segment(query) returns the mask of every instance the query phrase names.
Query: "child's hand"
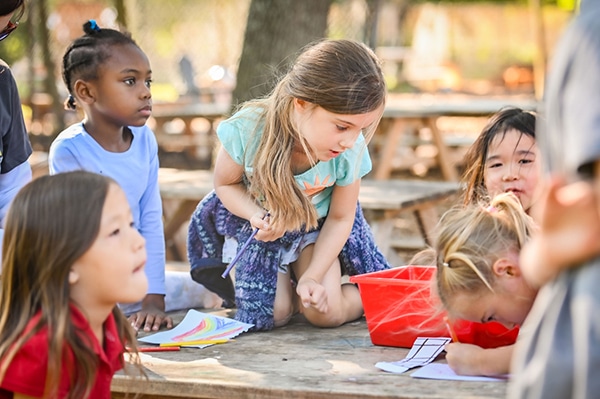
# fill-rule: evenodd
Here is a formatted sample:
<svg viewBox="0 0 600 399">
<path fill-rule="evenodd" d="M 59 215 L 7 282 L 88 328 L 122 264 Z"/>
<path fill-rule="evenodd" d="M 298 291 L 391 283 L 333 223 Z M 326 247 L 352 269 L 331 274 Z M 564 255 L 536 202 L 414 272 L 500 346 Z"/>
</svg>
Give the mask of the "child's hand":
<svg viewBox="0 0 600 399">
<path fill-rule="evenodd" d="M 327 293 L 324 286 L 313 279 L 309 278 L 301 278 L 298 282 L 296 291 L 300 298 L 303 307 L 307 309 L 311 307 L 322 313 L 326 313 L 328 309 L 327 298 Z"/>
<path fill-rule="evenodd" d="M 274 229 L 270 223 L 270 215 L 263 213 L 254 214 L 250 220 L 253 229 L 258 228 L 259 230 L 255 237 L 258 240 L 268 242 L 276 240 L 281 237 L 285 234 L 285 230 Z"/>
<path fill-rule="evenodd" d="M 589 183 L 583 182 L 578 182 L 566 185 L 562 179 L 553 177 L 539 202 L 533 210 L 532 215 L 539 225 L 539 230 L 533 236 L 532 240 L 522 249 L 520 258 L 521 268 L 526 279 L 531 283 L 541 285 L 555 277 L 561 270 L 581 263 L 600 253 L 600 218 L 593 189 Z"/>
<path fill-rule="evenodd" d="M 484 349 L 475 345 L 459 343 L 450 343 L 445 346 L 447 364 L 456 374 L 463 375 L 484 375 L 480 362 Z"/>
<path fill-rule="evenodd" d="M 165 307 L 164 302 L 164 295 L 153 294 L 149 294 L 142 300 L 142 309 L 138 312 L 128 317 L 128 320 L 136 331 L 140 329 L 144 325 L 143 330 L 147 332 L 152 331 L 158 331 L 162 324 L 166 324 L 167 328 L 173 328 L 173 322 L 171 317 L 166 315 L 164 311 Z"/>
<path fill-rule="evenodd" d="M 459 343 L 448 343 L 445 348 L 447 363 L 455 373 L 462 375 L 481 375 L 488 376 L 501 375 L 509 373 L 512 354 L 514 350 L 514 344 L 490 349 L 485 349 L 475 345 Z"/>
</svg>

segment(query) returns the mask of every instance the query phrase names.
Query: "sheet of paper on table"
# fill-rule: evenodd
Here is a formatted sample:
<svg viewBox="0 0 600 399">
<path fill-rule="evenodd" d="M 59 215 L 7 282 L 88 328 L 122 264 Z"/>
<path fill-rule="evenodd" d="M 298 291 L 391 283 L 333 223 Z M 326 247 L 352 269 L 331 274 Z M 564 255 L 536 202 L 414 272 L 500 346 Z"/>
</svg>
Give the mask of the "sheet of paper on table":
<svg viewBox="0 0 600 399">
<path fill-rule="evenodd" d="M 253 327 L 253 324 L 248 324 L 232 319 L 201 312 L 191 309 L 177 326 L 170 330 L 156 333 L 138 339 L 138 341 L 153 344 L 163 344 L 182 343 L 188 341 L 201 341 L 231 339 Z M 180 346 L 203 348 L 213 344 L 205 344 L 203 345 L 182 345 Z"/>
<path fill-rule="evenodd" d="M 432 363 L 422 367 L 411 374 L 411 377 L 429 379 L 448 380 L 471 381 L 478 381 L 482 382 L 493 381 L 508 381 L 508 375 L 504 375 L 496 377 L 474 376 L 457 375 L 450 367 L 448 364 L 438 363 Z"/>
<path fill-rule="evenodd" d="M 444 349 L 445 345 L 452 339 L 443 337 L 436 338 L 418 337 L 415 341 L 411 349 L 405 358 L 399 361 L 393 362 L 378 362 L 375 366 L 382 370 L 393 373 L 403 373 L 412 368 L 421 367 L 420 369 L 411 374 L 411 377 L 417 378 L 447 380 L 474 381 L 508 381 L 508 375 L 503 375 L 495 377 L 457 375 L 447 364 L 437 363 L 432 363 L 436 358 Z"/>
<path fill-rule="evenodd" d="M 440 337 L 436 338 L 424 337 L 418 337 L 406 357 L 402 360 L 394 362 L 379 362 L 375 364 L 376 367 L 382 370 L 393 373 L 403 373 L 412 368 L 422 366 L 430 363 L 443 351 L 446 344 L 450 342 L 451 338 Z"/>
</svg>

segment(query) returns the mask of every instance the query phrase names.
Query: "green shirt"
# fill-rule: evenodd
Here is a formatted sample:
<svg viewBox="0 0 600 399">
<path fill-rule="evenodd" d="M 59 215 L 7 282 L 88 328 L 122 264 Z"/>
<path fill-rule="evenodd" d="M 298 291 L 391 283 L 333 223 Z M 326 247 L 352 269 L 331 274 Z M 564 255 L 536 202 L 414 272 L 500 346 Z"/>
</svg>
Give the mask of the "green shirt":
<svg viewBox="0 0 600 399">
<path fill-rule="evenodd" d="M 361 178 L 371 170 L 372 164 L 364 137 L 360 135 L 353 147 L 343 152 L 337 157 L 325 162 L 319 162 L 308 170 L 295 176 L 297 184 L 311 200 L 320 218 L 328 214 L 333 189 L 334 185 L 346 186 Z M 260 121 L 258 120 L 259 114 L 253 110 L 247 109 L 241 111 L 232 117 L 220 123 L 217 129 L 217 134 L 224 148 L 235 162 L 244 166 L 245 171 L 249 176 L 252 172 L 252 164 L 259 140 L 263 131 L 262 127 L 255 128 Z"/>
</svg>

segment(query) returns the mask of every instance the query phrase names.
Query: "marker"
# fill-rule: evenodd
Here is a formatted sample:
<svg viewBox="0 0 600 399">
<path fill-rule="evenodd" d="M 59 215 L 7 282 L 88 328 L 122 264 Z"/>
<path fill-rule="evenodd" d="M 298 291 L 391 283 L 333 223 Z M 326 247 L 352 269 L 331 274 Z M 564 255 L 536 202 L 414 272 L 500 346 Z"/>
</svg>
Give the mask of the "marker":
<svg viewBox="0 0 600 399">
<path fill-rule="evenodd" d="M 180 347 L 179 346 L 173 347 L 164 347 L 158 346 L 156 347 L 140 347 L 138 348 L 138 352 L 162 352 L 175 351 L 179 351 Z M 128 351 L 132 350 L 130 349 L 132 348 L 127 348 Z"/>
<path fill-rule="evenodd" d="M 230 341 L 229 339 L 216 339 L 212 340 L 207 340 L 185 341 L 168 343 L 164 343 L 160 344 L 160 347 L 176 347 L 187 346 L 206 345 L 219 344 L 226 343 Z"/>
<path fill-rule="evenodd" d="M 448 319 L 448 317 L 444 317 L 444 320 L 449 333 L 452 339 L 452 342 L 459 342 L 457 335 L 455 331 L 450 323 Z"/>
<path fill-rule="evenodd" d="M 248 246 L 259 230 L 259 228 L 255 228 L 254 230 L 235 257 L 232 261 L 227 267 L 225 271 L 223 272 L 221 276 L 222 278 L 226 278 L 230 272 L 233 267 L 237 262 Z M 271 214 L 267 213 L 263 216 L 263 220 L 269 216 Z"/>
</svg>

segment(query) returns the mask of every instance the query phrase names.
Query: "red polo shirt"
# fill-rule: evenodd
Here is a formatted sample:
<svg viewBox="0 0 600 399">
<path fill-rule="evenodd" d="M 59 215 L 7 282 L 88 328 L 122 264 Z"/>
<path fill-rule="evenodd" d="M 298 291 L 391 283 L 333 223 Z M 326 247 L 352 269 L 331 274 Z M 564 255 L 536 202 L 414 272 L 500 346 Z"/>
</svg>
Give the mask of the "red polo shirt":
<svg viewBox="0 0 600 399">
<path fill-rule="evenodd" d="M 41 331 L 28 340 L 15 356 L 8 369 L 4 378 L 0 383 L 0 399 L 13 397 L 14 392 L 36 397 L 43 397 L 48 364 L 48 329 L 44 327 Z M 122 368 L 122 363 L 124 347 L 119 340 L 114 318 L 111 312 L 104 324 L 104 349 L 100 344 L 93 333 L 86 318 L 73 304 L 71 310 L 72 322 L 81 334 L 88 337 L 94 352 L 98 355 L 99 363 L 95 384 L 88 399 L 107 399 L 111 398 L 110 389 L 113 374 Z M 66 357 L 67 361 L 63 361 L 60 380 L 59 397 L 63 399 L 69 391 L 70 387 L 68 370 L 78 367 L 73 362 L 73 356 L 70 348 Z M 40 318 L 42 313 L 37 313 L 28 324 L 25 332 L 30 331 Z"/>
</svg>

